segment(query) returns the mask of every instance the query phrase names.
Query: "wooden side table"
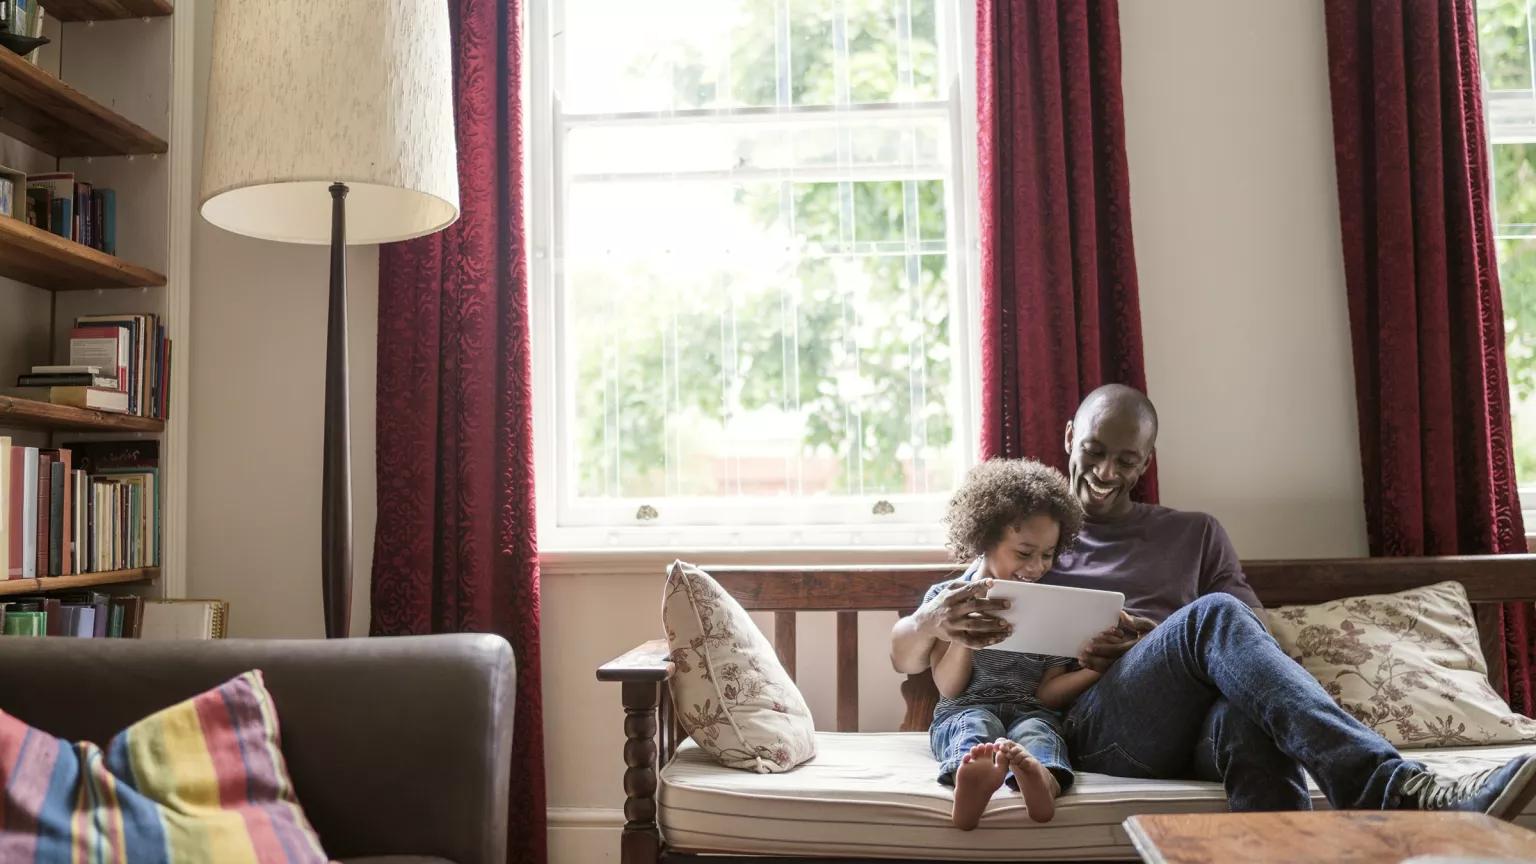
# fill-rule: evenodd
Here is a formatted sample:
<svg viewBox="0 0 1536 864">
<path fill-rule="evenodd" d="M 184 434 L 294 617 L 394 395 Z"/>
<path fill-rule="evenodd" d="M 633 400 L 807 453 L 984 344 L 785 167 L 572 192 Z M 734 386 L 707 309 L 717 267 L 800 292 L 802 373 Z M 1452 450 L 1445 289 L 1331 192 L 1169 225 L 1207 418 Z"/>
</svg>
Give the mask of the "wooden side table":
<svg viewBox="0 0 1536 864">
<path fill-rule="evenodd" d="M 1181 814 L 1132 816 L 1123 825 L 1145 864 L 1216 864 L 1220 862 L 1244 862 L 1248 864 L 1280 864 L 1284 862 L 1338 862 L 1342 864 L 1397 864 L 1414 856 L 1437 855 L 1500 860 L 1536 862 L 1536 833 L 1479 813 L 1383 811 L 1326 811 L 1314 812 Z"/>
</svg>

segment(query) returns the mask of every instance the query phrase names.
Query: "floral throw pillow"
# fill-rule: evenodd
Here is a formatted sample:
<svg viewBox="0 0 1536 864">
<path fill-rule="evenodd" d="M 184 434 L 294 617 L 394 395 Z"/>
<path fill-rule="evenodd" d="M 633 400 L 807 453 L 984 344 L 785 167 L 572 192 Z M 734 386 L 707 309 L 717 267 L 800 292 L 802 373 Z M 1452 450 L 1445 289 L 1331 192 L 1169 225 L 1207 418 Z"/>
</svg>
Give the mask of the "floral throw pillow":
<svg viewBox="0 0 1536 864">
<path fill-rule="evenodd" d="M 681 724 L 701 748 L 728 767 L 764 773 L 783 773 L 815 755 L 814 721 L 800 693 L 779 662 L 773 648 L 745 611 L 711 576 L 693 565 L 676 560 L 670 567 L 663 594 L 663 620 L 675 669 L 670 689 Z"/>
<path fill-rule="evenodd" d="M 1461 583 L 1447 582 L 1394 594 L 1364 596 L 1310 606 L 1283 606 L 1270 610 L 1269 626 L 1281 647 L 1319 681 L 1340 706 L 1401 749 L 1513 743 L 1536 741 L 1536 721 L 1513 713 L 1489 683 L 1471 606 Z"/>
</svg>

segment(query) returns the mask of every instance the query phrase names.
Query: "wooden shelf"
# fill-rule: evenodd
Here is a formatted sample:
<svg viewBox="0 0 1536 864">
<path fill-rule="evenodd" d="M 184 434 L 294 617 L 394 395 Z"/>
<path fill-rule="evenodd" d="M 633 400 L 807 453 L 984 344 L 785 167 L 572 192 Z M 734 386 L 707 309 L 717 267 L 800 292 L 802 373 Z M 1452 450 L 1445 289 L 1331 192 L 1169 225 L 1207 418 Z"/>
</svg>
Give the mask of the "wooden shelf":
<svg viewBox="0 0 1536 864">
<path fill-rule="evenodd" d="M 173 10 L 170 0 L 43 0 L 43 6 L 49 15 L 61 21 L 88 21 L 129 19 L 143 17 L 159 17 L 171 15 Z"/>
<path fill-rule="evenodd" d="M 30 428 L 34 429 L 103 432 L 161 432 L 164 428 L 164 420 L 73 407 L 15 397 L 0 395 L 0 428 Z"/>
<path fill-rule="evenodd" d="M 54 156 L 63 157 L 150 154 L 166 153 L 168 148 L 165 141 L 86 96 L 56 77 L 9 51 L 0 51 L 0 133 L 13 137 Z"/>
<path fill-rule="evenodd" d="M 162 286 L 167 283 L 164 275 L 30 225 L 19 219 L 0 216 L 0 275 L 49 290 L 59 291 L 149 287 Z"/>
<path fill-rule="evenodd" d="M 136 583 L 155 580 L 159 574 L 159 568 L 139 568 L 134 569 L 40 578 L 12 579 L 0 581 L 0 596 L 8 596 L 78 589 L 104 585 Z"/>
</svg>

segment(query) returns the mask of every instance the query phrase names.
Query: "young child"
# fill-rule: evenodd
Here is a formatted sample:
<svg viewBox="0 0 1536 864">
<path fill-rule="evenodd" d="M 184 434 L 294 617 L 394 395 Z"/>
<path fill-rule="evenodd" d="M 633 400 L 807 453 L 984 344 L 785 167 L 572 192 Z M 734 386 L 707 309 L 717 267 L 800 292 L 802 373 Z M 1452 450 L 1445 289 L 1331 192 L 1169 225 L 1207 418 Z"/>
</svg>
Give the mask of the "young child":
<svg viewBox="0 0 1536 864">
<path fill-rule="evenodd" d="M 938 782 L 955 787 L 953 824 L 964 831 L 974 829 L 994 792 L 1005 782 L 1021 794 L 1031 818 L 1041 823 L 1054 817 L 1054 800 L 1074 782 L 1060 725 L 1060 713 L 1099 678 L 1095 671 L 1078 667 L 1074 659 L 998 651 L 979 651 L 940 640 L 933 650 L 932 671 L 941 695 L 930 730 L 931 748 L 940 765 Z M 1057 552 L 1075 540 L 1085 516 L 1065 477 L 1054 469 L 1033 461 L 994 459 L 975 467 L 948 504 L 948 546 L 959 560 L 976 559 L 961 580 L 933 585 L 924 602 L 946 591 L 982 596 L 994 580 L 1038 581 L 1052 568 Z"/>
</svg>

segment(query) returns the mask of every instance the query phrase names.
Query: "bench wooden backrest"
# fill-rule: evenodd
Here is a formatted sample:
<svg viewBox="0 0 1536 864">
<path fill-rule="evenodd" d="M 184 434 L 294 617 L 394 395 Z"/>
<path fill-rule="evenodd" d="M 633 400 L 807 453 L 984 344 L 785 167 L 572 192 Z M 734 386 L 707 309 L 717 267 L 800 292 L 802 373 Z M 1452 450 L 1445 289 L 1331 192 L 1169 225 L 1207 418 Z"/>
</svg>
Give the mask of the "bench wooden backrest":
<svg viewBox="0 0 1536 864">
<path fill-rule="evenodd" d="M 775 612 L 774 640 L 779 657 L 792 678 L 796 673 L 796 614 L 801 611 L 836 611 L 836 728 L 840 731 L 858 731 L 858 611 L 891 610 L 906 615 L 918 606 L 926 589 L 935 582 L 960 576 L 963 565 L 926 565 L 849 567 L 759 566 L 704 566 L 747 610 Z M 1497 632 L 1498 602 L 1536 600 L 1536 555 L 1339 559 L 1243 562 L 1249 582 L 1266 606 L 1319 603 L 1357 595 L 1389 593 L 1450 580 L 1462 582 L 1475 606 L 1491 680 L 1502 690 L 1504 667 L 1501 635 Z M 938 694 L 927 672 L 901 685 L 907 710 L 902 729 L 925 730 Z"/>
</svg>

